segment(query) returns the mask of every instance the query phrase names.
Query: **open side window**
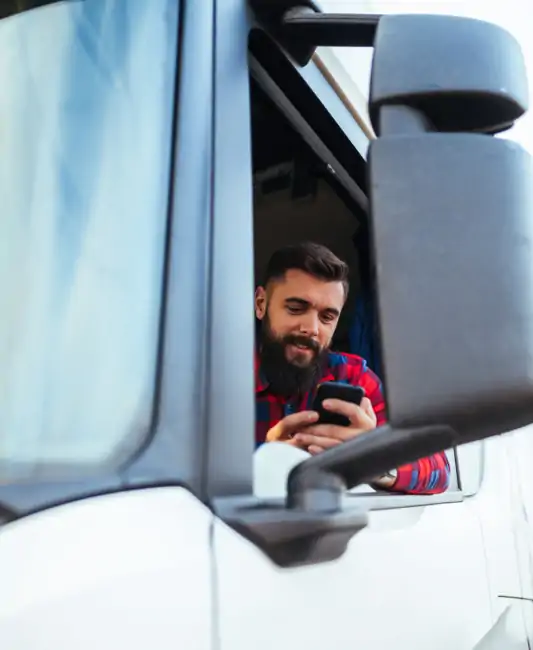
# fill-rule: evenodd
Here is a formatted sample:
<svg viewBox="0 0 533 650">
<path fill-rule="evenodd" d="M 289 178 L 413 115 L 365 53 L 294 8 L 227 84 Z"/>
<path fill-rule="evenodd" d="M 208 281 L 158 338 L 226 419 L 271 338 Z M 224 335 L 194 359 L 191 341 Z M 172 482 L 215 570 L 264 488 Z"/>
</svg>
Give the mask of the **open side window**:
<svg viewBox="0 0 533 650">
<path fill-rule="evenodd" d="M 252 133 L 255 283 L 259 285 L 267 261 L 274 250 L 284 245 L 309 240 L 324 244 L 350 265 L 350 293 L 333 340 L 332 349 L 362 356 L 377 376 L 382 376 L 379 334 L 370 247 L 366 182 L 366 148 L 363 141 L 369 135 L 360 128 L 365 116 L 358 122 L 353 114 L 357 107 L 338 91 L 327 73 L 328 52 L 302 70 L 297 70 L 261 30 L 252 30 L 250 37 L 250 97 Z M 461 489 L 455 449 L 446 451 L 451 469 L 450 485 L 446 493 L 432 496 L 417 496 L 377 492 L 368 486 L 361 486 L 352 492 L 372 499 L 371 508 L 402 507 L 461 500 Z M 344 130 L 348 112 L 352 113 L 351 138 Z"/>
</svg>

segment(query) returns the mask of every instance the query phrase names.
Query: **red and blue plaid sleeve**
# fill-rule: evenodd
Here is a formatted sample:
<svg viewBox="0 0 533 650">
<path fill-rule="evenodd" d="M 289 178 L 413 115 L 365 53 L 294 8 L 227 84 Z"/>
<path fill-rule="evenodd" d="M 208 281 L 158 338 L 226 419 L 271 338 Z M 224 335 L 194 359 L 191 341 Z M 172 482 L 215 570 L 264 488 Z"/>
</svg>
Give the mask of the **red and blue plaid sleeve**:
<svg viewBox="0 0 533 650">
<path fill-rule="evenodd" d="M 422 494 L 427 495 L 445 492 L 449 486 L 451 469 L 444 450 L 431 456 L 398 468 L 397 480 L 388 490 L 408 494 Z M 365 361 L 356 356 L 346 355 L 348 363 L 345 371 L 347 380 L 354 385 L 362 386 L 371 402 L 377 417 L 377 426 L 386 424 L 386 406 L 383 394 L 382 384 L 377 376 L 368 367 Z"/>
<path fill-rule="evenodd" d="M 414 463 L 398 468 L 398 472 L 397 479 L 391 490 L 408 494 L 438 494 L 446 491 L 449 486 L 450 480 L 450 467 L 448 459 L 445 452 L 439 452 L 429 457 L 420 459 Z"/>
</svg>

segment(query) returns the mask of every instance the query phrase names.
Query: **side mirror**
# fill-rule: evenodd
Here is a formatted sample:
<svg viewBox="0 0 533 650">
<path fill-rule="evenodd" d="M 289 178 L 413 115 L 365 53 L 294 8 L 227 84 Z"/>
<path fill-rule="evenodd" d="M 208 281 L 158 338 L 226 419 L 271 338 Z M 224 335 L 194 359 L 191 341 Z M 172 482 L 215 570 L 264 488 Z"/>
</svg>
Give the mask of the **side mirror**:
<svg viewBox="0 0 533 650">
<path fill-rule="evenodd" d="M 508 127 L 526 111 L 528 93 L 524 62 L 517 42 L 502 29 L 480 21 L 451 17 L 422 16 L 383 16 L 376 34 L 369 109 L 380 137 L 370 145 L 369 156 L 371 219 L 390 427 L 397 428 L 445 425 L 456 431 L 457 445 L 514 429 L 533 421 L 533 312 L 531 303 L 533 182 L 531 157 L 515 143 L 472 132 L 494 133 Z"/>
</svg>

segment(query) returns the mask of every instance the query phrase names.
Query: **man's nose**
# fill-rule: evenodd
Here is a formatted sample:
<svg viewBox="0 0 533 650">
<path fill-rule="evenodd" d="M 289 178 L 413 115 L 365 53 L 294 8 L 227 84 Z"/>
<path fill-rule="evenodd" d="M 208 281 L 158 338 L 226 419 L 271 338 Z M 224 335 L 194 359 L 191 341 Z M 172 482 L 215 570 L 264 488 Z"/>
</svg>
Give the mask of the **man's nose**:
<svg viewBox="0 0 533 650">
<path fill-rule="evenodd" d="M 318 334 L 319 322 L 318 315 L 310 313 L 307 313 L 301 321 L 300 324 L 300 332 L 301 334 L 310 338 L 317 338 Z"/>
</svg>

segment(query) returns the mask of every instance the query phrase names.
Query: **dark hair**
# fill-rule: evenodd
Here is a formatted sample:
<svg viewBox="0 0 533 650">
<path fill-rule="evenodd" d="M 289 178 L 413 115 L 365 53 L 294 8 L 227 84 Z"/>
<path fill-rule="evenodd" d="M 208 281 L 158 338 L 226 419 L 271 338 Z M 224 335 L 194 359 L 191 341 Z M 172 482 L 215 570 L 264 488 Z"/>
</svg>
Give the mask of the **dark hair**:
<svg viewBox="0 0 533 650">
<path fill-rule="evenodd" d="M 304 242 L 296 244 L 289 245 L 275 251 L 268 262 L 264 278 L 264 287 L 269 281 L 283 278 L 286 272 L 292 269 L 298 269 L 318 279 L 328 282 L 342 282 L 346 298 L 349 287 L 349 268 L 347 264 L 336 256 L 331 250 L 324 246 L 313 242 Z"/>
</svg>

